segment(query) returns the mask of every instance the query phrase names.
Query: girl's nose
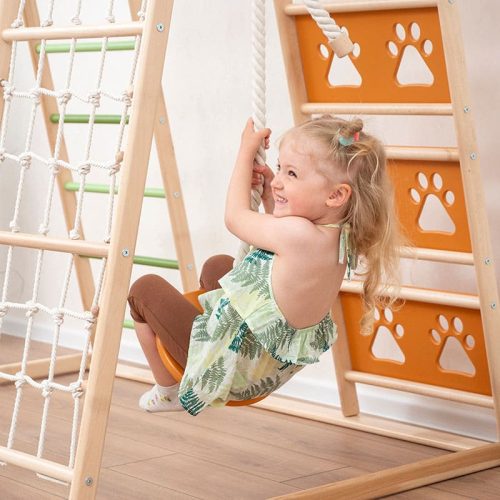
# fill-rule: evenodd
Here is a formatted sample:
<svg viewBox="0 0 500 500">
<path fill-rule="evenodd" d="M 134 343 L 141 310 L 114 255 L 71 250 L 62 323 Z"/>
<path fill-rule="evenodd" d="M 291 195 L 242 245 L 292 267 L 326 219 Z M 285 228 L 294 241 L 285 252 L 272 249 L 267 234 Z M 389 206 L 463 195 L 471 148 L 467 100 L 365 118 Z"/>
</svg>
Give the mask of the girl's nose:
<svg viewBox="0 0 500 500">
<path fill-rule="evenodd" d="M 283 185 L 280 179 L 280 176 L 278 171 L 274 177 L 271 182 L 270 184 L 272 188 L 276 188 L 278 189 L 282 187 Z"/>
</svg>

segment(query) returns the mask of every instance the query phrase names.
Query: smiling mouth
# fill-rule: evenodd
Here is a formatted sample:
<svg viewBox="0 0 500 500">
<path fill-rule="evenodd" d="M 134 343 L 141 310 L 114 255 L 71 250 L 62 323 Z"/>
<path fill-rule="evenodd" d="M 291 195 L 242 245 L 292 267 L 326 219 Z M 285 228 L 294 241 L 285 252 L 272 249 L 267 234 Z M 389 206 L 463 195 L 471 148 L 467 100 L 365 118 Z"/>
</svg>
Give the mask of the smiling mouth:
<svg viewBox="0 0 500 500">
<path fill-rule="evenodd" d="M 275 195 L 275 202 L 280 203 L 286 203 L 287 201 L 287 199 L 283 197 L 276 194 Z"/>
</svg>

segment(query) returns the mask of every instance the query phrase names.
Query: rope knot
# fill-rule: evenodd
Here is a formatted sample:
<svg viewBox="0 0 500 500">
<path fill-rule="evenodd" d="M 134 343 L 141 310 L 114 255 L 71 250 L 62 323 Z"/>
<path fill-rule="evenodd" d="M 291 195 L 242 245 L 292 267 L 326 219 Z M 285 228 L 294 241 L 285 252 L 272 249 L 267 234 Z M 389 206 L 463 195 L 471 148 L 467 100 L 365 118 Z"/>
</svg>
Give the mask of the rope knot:
<svg viewBox="0 0 500 500">
<path fill-rule="evenodd" d="M 26 382 L 25 376 L 23 372 L 18 372 L 15 374 L 16 380 L 15 385 L 16 389 L 20 389 Z"/>
<path fill-rule="evenodd" d="M 110 23 L 115 23 L 115 16 L 113 15 L 107 15 L 105 19 Z"/>
<path fill-rule="evenodd" d="M 52 315 L 53 320 L 54 322 L 57 326 L 61 326 L 64 321 L 64 314 L 60 311 L 55 311 Z"/>
<path fill-rule="evenodd" d="M 20 227 L 15 220 L 11 220 L 9 224 L 9 226 L 12 232 L 16 233 L 20 232 Z"/>
<path fill-rule="evenodd" d="M 53 25 L 53 20 L 49 18 L 48 18 L 41 23 L 41 27 L 48 27 Z"/>
<path fill-rule="evenodd" d="M 19 162 L 21 167 L 25 169 L 29 169 L 31 166 L 32 157 L 30 153 L 26 152 L 23 152 L 19 157 Z"/>
<path fill-rule="evenodd" d="M 0 305 L 0 318 L 3 318 L 8 312 L 8 308 L 7 306 L 3 304 L 4 305 Z"/>
<path fill-rule="evenodd" d="M 5 150 L 4 148 L 0 148 L 0 163 L 4 161 L 5 159 Z"/>
<path fill-rule="evenodd" d="M 17 18 L 16 21 L 15 19 L 11 25 L 11 27 L 15 29 L 20 27 L 24 25 L 23 20 L 21 18 Z"/>
<path fill-rule="evenodd" d="M 82 23 L 81 19 L 77 16 L 79 15 L 75 15 L 71 20 L 72 23 L 76 25 L 81 25 Z"/>
<path fill-rule="evenodd" d="M 109 174 L 110 176 L 114 175 L 120 171 L 122 164 L 123 159 L 124 157 L 124 153 L 123 151 L 119 151 L 115 156 L 115 164 L 114 164 L 110 167 Z"/>
<path fill-rule="evenodd" d="M 60 167 L 57 163 L 56 159 L 52 157 L 50 158 L 48 158 L 47 164 L 52 174 L 52 175 L 56 176 L 59 172 L 60 171 Z"/>
<path fill-rule="evenodd" d="M 77 229 L 74 228 L 70 230 L 69 235 L 70 239 L 74 240 L 78 240 L 80 237 L 80 235 Z"/>
<path fill-rule="evenodd" d="M 131 86 L 122 92 L 122 102 L 128 107 L 130 107 L 132 103 L 133 93 L 133 87 Z"/>
<path fill-rule="evenodd" d="M 64 105 L 68 103 L 72 96 L 72 94 L 70 90 L 69 89 L 65 89 L 58 94 L 58 102 L 60 106 Z"/>
<path fill-rule="evenodd" d="M 30 96 L 33 100 L 36 105 L 40 104 L 40 98 L 41 92 L 40 88 L 35 88 L 37 87 L 30 89 Z"/>
<path fill-rule="evenodd" d="M 91 167 L 92 166 L 88 163 L 84 163 L 86 164 L 81 164 L 78 168 L 78 173 L 83 176 L 88 175 L 90 171 Z"/>
<path fill-rule="evenodd" d="M 7 103 L 8 102 L 12 101 L 13 95 L 15 89 L 12 85 L 11 87 L 6 80 L 2 80 L 3 94 L 4 99 Z"/>
<path fill-rule="evenodd" d="M 34 302 L 30 301 L 25 304 L 28 306 L 28 310 L 26 312 L 26 317 L 30 318 L 31 317 L 32 317 L 37 313 L 39 312 L 39 308 Z"/>
<path fill-rule="evenodd" d="M 145 11 L 143 10 L 139 10 L 137 13 L 137 15 L 140 21 L 144 21 L 145 17 Z"/>
<path fill-rule="evenodd" d="M 43 380 L 40 384 L 42 391 L 42 396 L 45 398 L 51 397 L 50 396 L 54 389 L 51 385 L 49 381 L 50 380 Z"/>
<path fill-rule="evenodd" d="M 40 224 L 39 228 L 38 229 L 38 233 L 43 235 L 46 236 L 50 230 L 48 226 L 44 224 Z"/>
<path fill-rule="evenodd" d="M 98 90 L 92 93 L 89 93 L 88 98 L 88 102 L 94 106 L 99 108 L 100 104 L 101 92 Z"/>
<path fill-rule="evenodd" d="M 78 382 L 73 382 L 69 384 L 69 388 L 72 395 L 72 396 L 75 400 L 81 398 L 84 393 L 84 391 L 82 387 L 81 381 L 76 381 Z"/>
</svg>

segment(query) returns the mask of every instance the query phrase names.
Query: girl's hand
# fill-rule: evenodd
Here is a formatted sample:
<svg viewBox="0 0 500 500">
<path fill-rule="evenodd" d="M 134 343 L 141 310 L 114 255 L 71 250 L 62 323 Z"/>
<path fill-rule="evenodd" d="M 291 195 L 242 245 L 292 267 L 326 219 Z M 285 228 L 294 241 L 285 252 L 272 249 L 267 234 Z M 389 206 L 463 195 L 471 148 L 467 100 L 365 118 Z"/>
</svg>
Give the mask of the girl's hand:
<svg viewBox="0 0 500 500">
<path fill-rule="evenodd" d="M 251 156 L 253 159 L 262 144 L 266 150 L 269 148 L 269 139 L 271 131 L 268 127 L 257 131 L 254 130 L 254 124 L 252 119 L 250 118 L 247 122 L 241 137 L 240 154 Z"/>
<path fill-rule="evenodd" d="M 261 165 L 254 163 L 253 173 L 252 180 L 252 187 L 260 185 L 264 186 L 263 187 L 263 191 L 261 197 L 264 208 L 266 213 L 273 213 L 274 209 L 274 199 L 272 194 L 271 183 L 274 177 L 274 174 L 268 165 Z"/>
</svg>

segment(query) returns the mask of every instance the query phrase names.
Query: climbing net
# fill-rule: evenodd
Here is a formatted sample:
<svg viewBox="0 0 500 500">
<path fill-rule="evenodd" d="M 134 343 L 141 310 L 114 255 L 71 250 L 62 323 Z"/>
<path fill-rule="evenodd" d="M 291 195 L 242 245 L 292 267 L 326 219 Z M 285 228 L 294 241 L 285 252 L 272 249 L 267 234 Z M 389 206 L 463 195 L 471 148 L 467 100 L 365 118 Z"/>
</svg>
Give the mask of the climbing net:
<svg viewBox="0 0 500 500">
<path fill-rule="evenodd" d="M 108 37 L 102 38 L 93 90 L 85 95 L 73 90 L 74 79 L 84 76 L 76 72 L 75 57 L 77 50 L 77 38 L 70 39 L 67 69 L 63 88 L 44 88 L 44 76 L 48 70 L 47 40 L 41 39 L 34 85 L 28 89 L 17 89 L 15 75 L 19 41 L 12 41 L 9 76 L 0 82 L 3 92 L 4 106 L 0 134 L 0 183 L 3 169 L 18 166 L 18 177 L 12 216 L 9 224 L 10 232 L 22 234 L 21 207 L 32 202 L 26 190 L 26 180 L 34 168 L 46 169 L 48 176 L 45 199 L 39 222 L 38 233 L 42 238 L 50 234 L 53 215 L 55 184 L 63 169 L 71 171 L 79 180 L 74 219 L 68 237 L 72 240 L 82 239 L 82 213 L 87 176 L 96 168 L 109 174 L 109 191 L 106 214 L 103 218 L 102 239 L 106 244 L 110 242 L 114 202 L 117 179 L 123 158 L 125 130 L 133 97 L 133 87 L 141 39 L 137 34 L 131 60 L 129 77 L 121 93 L 107 92 L 103 87 L 103 76 L 108 55 Z M 43 457 L 51 399 L 55 391 L 71 394 L 73 400 L 69 468 L 74 466 L 81 401 L 84 390 L 84 377 L 91 348 L 91 339 L 96 319 L 95 311 L 99 302 L 107 260 L 102 258 L 98 270 L 91 310 L 77 311 L 67 307 L 68 291 L 75 264 L 75 255 L 69 254 L 66 261 L 63 281 L 57 304 L 52 306 L 41 303 L 40 285 L 46 250 L 36 250 L 34 281 L 30 299 L 24 303 L 10 300 L 10 291 L 15 271 L 13 263 L 17 247 L 8 245 L 0 302 L 0 333 L 5 318 L 15 311 L 24 311 L 27 319 L 24 337 L 24 345 L 18 371 L 11 374 L 0 365 L 0 383 L 14 383 L 15 397 L 6 448 L 13 448 L 25 387 L 30 386 L 40 391 L 43 398 L 42 416 L 38 441 L 37 457 Z M 82 324 L 84 346 L 76 379 L 66 384 L 56 382 L 55 377 L 61 331 L 66 318 L 74 318 Z M 70 161 L 63 152 L 63 130 L 68 106 L 74 99 L 89 107 L 88 127 L 80 159 Z M 50 359 L 46 379 L 36 380 L 29 375 L 29 361 L 35 324 L 42 313 L 51 317 L 53 323 Z M 110 159 L 102 162 L 92 157 L 92 147 L 96 133 L 95 127 L 97 111 L 106 100 L 118 103 L 121 113 L 114 141 L 106 152 Z M 40 113 L 43 100 L 52 98 L 57 101 L 59 117 L 55 142 L 47 158 L 35 150 L 34 141 L 35 120 Z M 10 122 L 17 118 L 11 110 L 15 99 L 27 99 L 30 105 L 26 136 L 21 152 L 10 149 L 7 133 Z M 10 26 L 15 29 L 23 28 L 26 2 L 21 0 L 16 18 Z M 40 27 L 52 27 L 55 0 L 51 0 Z M 109 0 L 104 16 L 106 23 L 115 24 L 114 0 Z M 70 23 L 75 26 L 81 25 L 82 0 L 78 0 Z M 143 0 L 137 16 L 144 22 L 147 0 Z M 35 213 L 32 206 L 30 213 Z"/>
</svg>

